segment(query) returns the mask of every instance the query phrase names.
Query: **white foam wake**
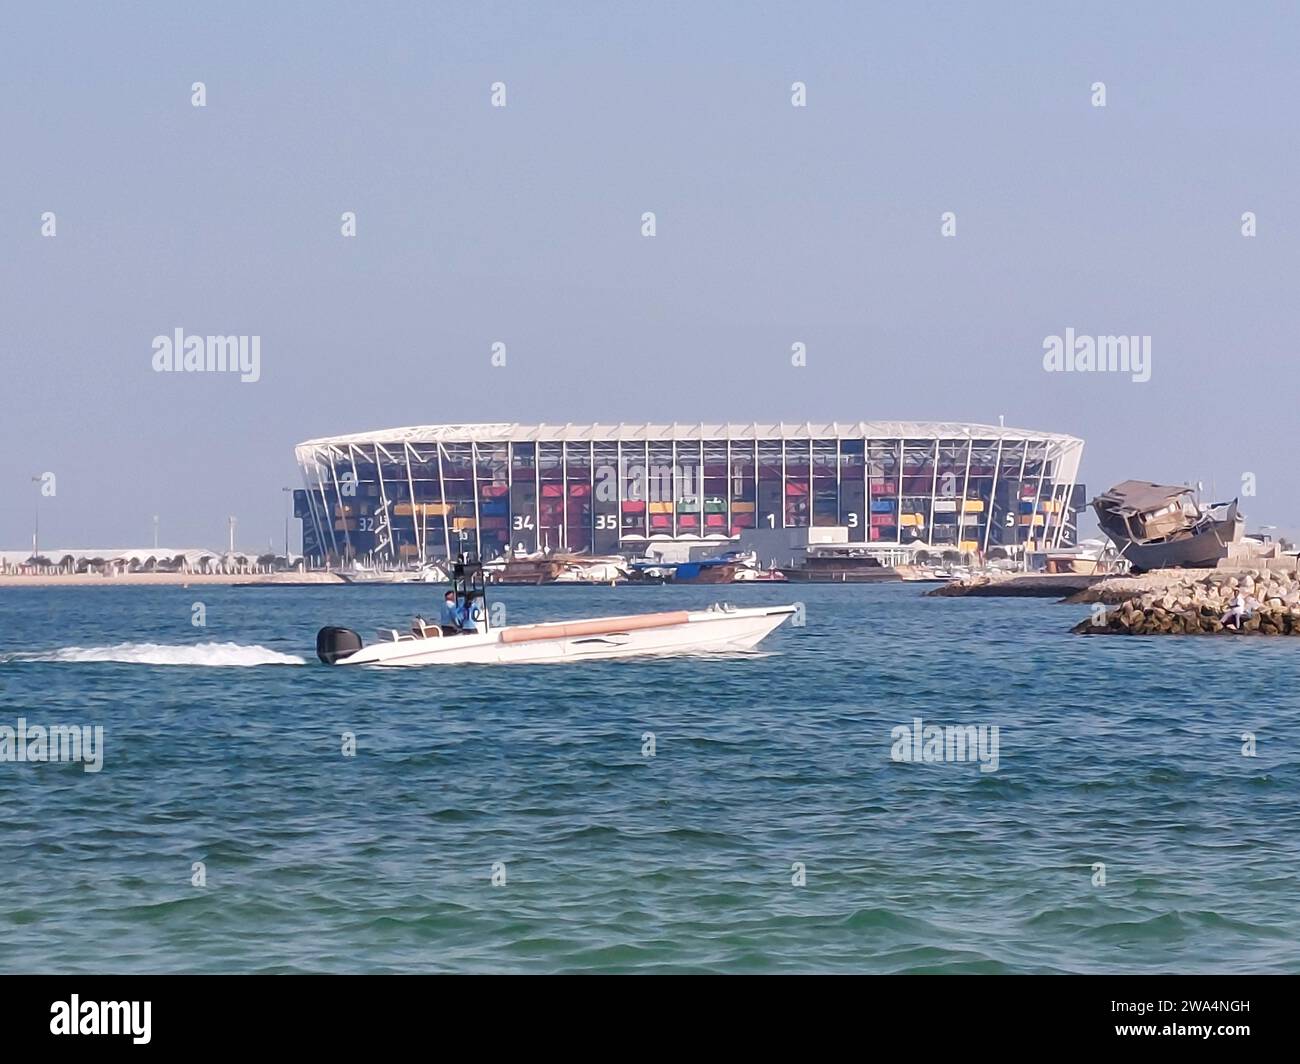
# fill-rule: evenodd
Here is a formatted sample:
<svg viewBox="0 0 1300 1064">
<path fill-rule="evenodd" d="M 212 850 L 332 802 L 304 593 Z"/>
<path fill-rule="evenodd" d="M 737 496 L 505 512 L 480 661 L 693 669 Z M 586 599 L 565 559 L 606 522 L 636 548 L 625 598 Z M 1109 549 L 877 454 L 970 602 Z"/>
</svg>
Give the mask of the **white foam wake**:
<svg viewBox="0 0 1300 1064">
<path fill-rule="evenodd" d="M 249 667 L 268 664 L 303 665 L 307 661 L 298 656 L 281 653 L 260 645 L 209 642 L 189 645 L 171 645 L 151 643 L 126 643 L 97 647 L 66 647 L 48 651 L 0 655 L 0 661 L 71 662 L 114 662 L 153 665 L 224 667 Z"/>
</svg>

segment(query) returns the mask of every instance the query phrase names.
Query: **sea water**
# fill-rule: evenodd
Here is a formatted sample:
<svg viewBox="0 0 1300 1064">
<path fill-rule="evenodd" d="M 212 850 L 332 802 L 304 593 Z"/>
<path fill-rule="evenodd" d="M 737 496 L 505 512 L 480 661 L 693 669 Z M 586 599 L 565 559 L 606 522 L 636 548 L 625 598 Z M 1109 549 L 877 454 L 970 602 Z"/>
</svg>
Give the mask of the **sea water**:
<svg viewBox="0 0 1300 1064">
<path fill-rule="evenodd" d="M 732 603 L 803 603 L 800 628 L 786 623 L 753 654 L 541 665 L 394 670 L 329 668 L 314 660 L 314 631 L 327 622 L 372 632 L 436 613 L 440 587 L 0 589 L 0 728 L 103 727 L 100 770 L 70 760 L 0 760 L 0 972 L 785 971 L 902 972 L 1300 971 L 1300 640 L 1079 637 L 1067 631 L 1087 610 L 1043 601 L 924 598 L 916 587 L 889 585 L 501 589 L 495 597 L 510 623 Z M 996 730 L 997 764 L 898 737 L 915 729 Z"/>
</svg>

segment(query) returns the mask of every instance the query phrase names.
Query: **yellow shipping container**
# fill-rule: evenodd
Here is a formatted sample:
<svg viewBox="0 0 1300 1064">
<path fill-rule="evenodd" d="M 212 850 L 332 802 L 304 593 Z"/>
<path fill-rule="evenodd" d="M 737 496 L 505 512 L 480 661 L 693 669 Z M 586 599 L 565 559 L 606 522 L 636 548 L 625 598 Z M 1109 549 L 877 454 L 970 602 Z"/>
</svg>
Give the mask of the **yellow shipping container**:
<svg viewBox="0 0 1300 1064">
<path fill-rule="evenodd" d="M 966 500 L 964 504 L 964 511 L 968 513 L 982 513 L 985 507 L 983 500 Z"/>
<path fill-rule="evenodd" d="M 755 510 L 755 504 L 751 502 L 732 501 L 731 506 L 732 514 L 745 513 L 753 513 Z"/>
<path fill-rule="evenodd" d="M 457 530 L 464 529 L 471 529 L 476 527 L 475 519 L 471 517 L 458 517 L 453 519 L 452 523 L 452 527 Z"/>
<path fill-rule="evenodd" d="M 1045 517 L 1041 514 L 1035 514 L 1031 515 L 1021 515 L 1020 522 L 1020 526 L 1039 526 L 1045 524 Z"/>
<path fill-rule="evenodd" d="M 649 512 L 654 513 L 673 513 L 673 504 L 670 502 L 652 502 L 648 504 Z"/>
<path fill-rule="evenodd" d="M 399 503 L 394 506 L 395 516 L 412 516 L 415 510 L 415 505 L 418 505 L 420 514 L 424 516 L 440 517 L 449 513 L 452 508 L 451 504 L 441 503 L 425 503 L 419 504 Z"/>
<path fill-rule="evenodd" d="M 964 552 L 971 552 L 978 551 L 979 547 L 978 541 L 972 540 L 962 540 L 959 545 L 959 549 Z"/>
<path fill-rule="evenodd" d="M 900 515 L 900 525 L 904 527 L 916 527 L 924 525 L 924 515 L 919 513 L 904 513 Z"/>
</svg>

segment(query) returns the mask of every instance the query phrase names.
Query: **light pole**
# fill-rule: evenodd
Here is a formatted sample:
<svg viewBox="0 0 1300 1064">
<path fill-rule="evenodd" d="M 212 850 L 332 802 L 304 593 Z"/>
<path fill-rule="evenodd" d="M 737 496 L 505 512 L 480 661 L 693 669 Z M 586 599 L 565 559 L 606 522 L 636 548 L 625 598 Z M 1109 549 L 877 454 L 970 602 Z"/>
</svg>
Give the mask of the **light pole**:
<svg viewBox="0 0 1300 1064">
<path fill-rule="evenodd" d="M 33 556 L 33 560 L 39 557 L 39 502 L 41 494 L 38 487 L 35 499 L 34 508 Z M 32 476 L 31 481 L 39 485 L 43 482 L 41 476 Z"/>
<path fill-rule="evenodd" d="M 237 523 L 237 519 L 234 515 L 228 516 L 229 540 L 229 553 L 233 556 L 235 549 L 235 528 Z"/>
<path fill-rule="evenodd" d="M 153 528 L 153 545 L 155 552 L 158 548 L 159 544 L 159 516 L 155 514 L 152 518 Z"/>
<path fill-rule="evenodd" d="M 286 568 L 289 568 L 291 564 L 290 543 L 290 533 L 289 535 L 292 497 L 293 488 L 287 487 L 282 487 L 282 492 L 286 494 L 285 525 L 285 531 L 284 538 L 285 548 Z"/>
</svg>

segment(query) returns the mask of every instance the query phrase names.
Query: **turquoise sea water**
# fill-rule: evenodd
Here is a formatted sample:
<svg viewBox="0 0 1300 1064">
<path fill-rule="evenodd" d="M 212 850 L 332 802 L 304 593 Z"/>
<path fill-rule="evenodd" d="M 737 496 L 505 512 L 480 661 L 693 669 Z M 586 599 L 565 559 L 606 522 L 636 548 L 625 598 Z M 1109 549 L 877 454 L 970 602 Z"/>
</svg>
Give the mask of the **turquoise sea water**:
<svg viewBox="0 0 1300 1064">
<path fill-rule="evenodd" d="M 1293 641 L 1070 637 L 1083 610 L 1042 601 L 923 599 L 914 587 L 894 586 L 501 590 L 512 622 L 709 604 L 806 603 L 806 627 L 783 626 L 756 655 L 559 665 L 395 670 L 329 669 L 314 661 L 313 634 L 322 623 L 344 623 L 364 633 L 434 610 L 439 588 L 0 590 L 0 723 L 103 725 L 103 771 L 67 764 L 0 763 L 0 972 L 523 971 L 913 972 L 1300 971 L 1300 643 Z M 999 726 L 998 771 L 970 763 L 894 763 L 890 730 L 918 717 L 927 723 Z M 356 734 L 356 757 L 341 754 L 343 732 Z M 207 628 L 191 625 L 193 603 L 205 605 Z M 1244 732 L 1255 734 L 1257 757 L 1242 756 Z M 192 886 L 194 862 L 206 865 L 206 886 Z M 644 733 L 653 732 L 656 756 L 643 757 Z"/>
</svg>

